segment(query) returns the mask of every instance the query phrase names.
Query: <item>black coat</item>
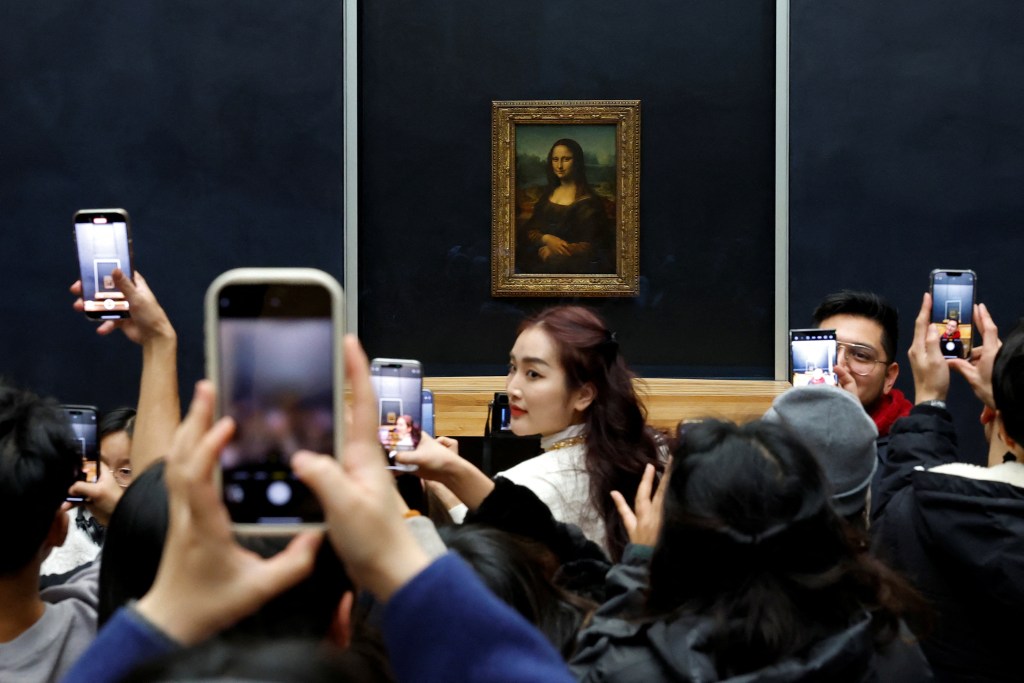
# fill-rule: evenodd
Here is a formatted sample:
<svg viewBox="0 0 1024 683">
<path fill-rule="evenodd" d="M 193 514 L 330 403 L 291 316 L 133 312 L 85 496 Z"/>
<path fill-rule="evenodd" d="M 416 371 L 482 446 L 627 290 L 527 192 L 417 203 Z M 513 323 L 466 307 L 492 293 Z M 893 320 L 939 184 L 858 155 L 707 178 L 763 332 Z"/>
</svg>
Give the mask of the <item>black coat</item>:
<svg viewBox="0 0 1024 683">
<path fill-rule="evenodd" d="M 876 499 L 872 536 L 877 553 L 896 568 L 902 570 L 938 611 L 936 628 L 921 644 L 940 681 L 1024 681 L 1024 673 L 1016 650 L 1021 641 L 1020 619 L 1024 612 L 1024 465 L 1013 463 L 987 468 L 957 464 L 957 443 L 951 415 L 944 409 L 921 405 L 894 425 Z"/>
</svg>

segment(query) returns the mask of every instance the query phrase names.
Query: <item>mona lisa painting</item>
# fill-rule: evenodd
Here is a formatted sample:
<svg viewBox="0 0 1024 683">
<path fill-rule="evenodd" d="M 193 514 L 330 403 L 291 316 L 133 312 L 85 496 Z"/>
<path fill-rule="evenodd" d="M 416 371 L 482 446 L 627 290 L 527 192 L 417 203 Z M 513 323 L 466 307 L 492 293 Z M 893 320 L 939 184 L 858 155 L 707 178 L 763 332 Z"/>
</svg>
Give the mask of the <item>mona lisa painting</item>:
<svg viewBox="0 0 1024 683">
<path fill-rule="evenodd" d="M 529 101 L 492 103 L 492 295 L 497 296 L 636 296 L 638 290 L 639 101 Z"/>
</svg>

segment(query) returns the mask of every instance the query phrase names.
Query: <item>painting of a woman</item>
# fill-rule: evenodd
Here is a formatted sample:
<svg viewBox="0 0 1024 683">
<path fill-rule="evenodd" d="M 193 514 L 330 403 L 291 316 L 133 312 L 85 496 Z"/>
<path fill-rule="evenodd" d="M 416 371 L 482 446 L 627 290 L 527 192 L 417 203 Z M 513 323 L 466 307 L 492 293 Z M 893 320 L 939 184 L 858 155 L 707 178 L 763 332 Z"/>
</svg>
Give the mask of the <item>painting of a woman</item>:
<svg viewBox="0 0 1024 683">
<path fill-rule="evenodd" d="M 515 268 L 517 273 L 540 274 L 612 274 L 616 272 L 614 220 L 610 217 L 607 201 L 596 193 L 587 180 L 585 156 L 581 145 L 572 138 L 561 138 L 552 145 L 548 153 L 546 167 L 547 184 L 527 217 L 519 215 L 516 244 Z"/>
</svg>

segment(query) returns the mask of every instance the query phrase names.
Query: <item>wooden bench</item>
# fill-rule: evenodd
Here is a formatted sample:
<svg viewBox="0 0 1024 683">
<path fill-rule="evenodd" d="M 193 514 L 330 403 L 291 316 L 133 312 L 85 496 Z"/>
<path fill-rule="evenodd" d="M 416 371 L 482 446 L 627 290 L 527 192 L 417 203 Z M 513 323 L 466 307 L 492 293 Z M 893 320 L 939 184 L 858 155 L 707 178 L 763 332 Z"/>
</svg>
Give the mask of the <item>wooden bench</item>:
<svg viewBox="0 0 1024 683">
<path fill-rule="evenodd" d="M 636 389 L 647 407 L 649 424 L 673 432 L 676 424 L 682 419 L 692 419 L 704 417 L 722 418 L 742 422 L 760 417 L 778 394 L 790 387 L 789 382 L 769 380 L 724 380 L 668 379 L 636 379 Z M 424 387 L 434 392 L 436 434 L 454 436 L 482 436 L 488 416 L 488 404 L 492 401 L 494 392 L 505 390 L 505 376 L 476 376 L 472 377 L 424 377 Z"/>
</svg>

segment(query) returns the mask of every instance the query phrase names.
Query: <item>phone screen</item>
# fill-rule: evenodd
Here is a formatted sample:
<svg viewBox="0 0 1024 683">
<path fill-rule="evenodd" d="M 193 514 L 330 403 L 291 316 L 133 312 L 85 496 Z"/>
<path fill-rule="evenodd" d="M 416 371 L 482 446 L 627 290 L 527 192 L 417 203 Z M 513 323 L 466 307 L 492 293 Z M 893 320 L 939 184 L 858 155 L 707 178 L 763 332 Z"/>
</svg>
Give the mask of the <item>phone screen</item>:
<svg viewBox="0 0 1024 683">
<path fill-rule="evenodd" d="M 506 392 L 495 392 L 492 406 L 490 432 L 491 436 L 505 433 L 511 433 L 511 411 L 509 397 Z"/>
<path fill-rule="evenodd" d="M 431 436 L 435 436 L 434 415 L 434 410 L 433 393 L 431 390 L 423 389 L 421 396 L 422 426 L 422 432 Z"/>
<path fill-rule="evenodd" d="M 127 213 L 119 210 L 88 210 L 75 213 L 75 234 L 83 293 L 84 309 L 87 316 L 99 319 L 117 319 L 129 317 L 129 303 L 114 284 L 112 274 L 115 269 L 121 269 L 127 277 L 132 277 L 131 248 Z"/>
<path fill-rule="evenodd" d="M 966 358 L 970 356 L 973 339 L 972 328 L 975 293 L 975 274 L 969 270 L 936 270 L 931 273 L 932 312 L 931 323 L 938 329 L 940 336 L 940 348 L 945 358 Z"/>
<path fill-rule="evenodd" d="M 233 417 L 236 424 L 235 434 L 220 456 L 224 497 L 233 522 L 247 524 L 296 524 L 323 521 L 322 511 L 312 492 L 292 474 L 289 463 L 292 455 L 301 448 L 324 454 L 334 454 L 334 362 L 342 362 L 336 355 L 330 291 L 315 284 L 229 284 L 221 289 L 218 296 L 218 380 L 221 414 Z"/>
<path fill-rule="evenodd" d="M 404 450 L 413 450 L 418 444 L 423 425 L 422 408 L 422 376 L 420 362 L 412 360 L 376 358 L 371 361 L 371 377 L 378 402 L 379 422 L 378 434 L 381 444 L 388 453 Z"/>
<path fill-rule="evenodd" d="M 99 474 L 98 436 L 97 410 L 94 406 L 64 405 L 62 407 L 72 430 L 82 459 L 82 463 L 77 475 L 76 481 L 97 482 Z M 83 498 L 69 495 L 66 500 L 74 502 L 82 502 Z"/>
<path fill-rule="evenodd" d="M 790 340 L 792 379 L 793 386 L 815 385 L 820 384 L 836 386 L 837 382 L 834 367 L 837 356 L 836 330 L 804 329 L 804 330 L 790 330 Z"/>
</svg>

